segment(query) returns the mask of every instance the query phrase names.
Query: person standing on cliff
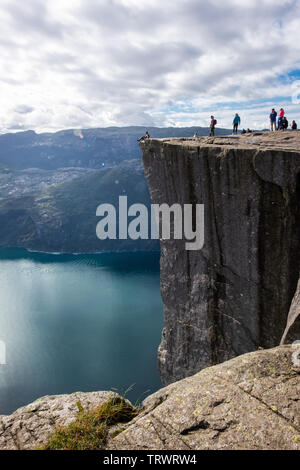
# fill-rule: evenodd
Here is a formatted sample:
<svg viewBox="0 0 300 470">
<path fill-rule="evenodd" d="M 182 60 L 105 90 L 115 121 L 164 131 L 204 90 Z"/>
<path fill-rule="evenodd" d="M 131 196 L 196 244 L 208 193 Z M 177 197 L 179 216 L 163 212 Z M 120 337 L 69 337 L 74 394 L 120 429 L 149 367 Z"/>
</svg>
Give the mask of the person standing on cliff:
<svg viewBox="0 0 300 470">
<path fill-rule="evenodd" d="M 274 108 L 273 108 L 270 115 L 270 130 L 273 131 L 273 130 L 275 131 L 277 130 L 276 121 L 277 117 L 277 113 Z"/>
<path fill-rule="evenodd" d="M 211 116 L 210 131 L 210 136 L 214 136 L 215 134 L 215 127 L 217 123 L 217 120 L 213 117 L 215 116 Z"/>
<path fill-rule="evenodd" d="M 284 110 L 282 109 L 284 108 L 281 108 L 279 114 L 277 129 L 279 130 L 283 130 L 283 129 L 282 125 L 285 114 Z"/>
<path fill-rule="evenodd" d="M 233 121 L 233 133 L 238 133 L 238 128 L 241 122 L 241 119 L 238 113 L 236 113 Z"/>
</svg>

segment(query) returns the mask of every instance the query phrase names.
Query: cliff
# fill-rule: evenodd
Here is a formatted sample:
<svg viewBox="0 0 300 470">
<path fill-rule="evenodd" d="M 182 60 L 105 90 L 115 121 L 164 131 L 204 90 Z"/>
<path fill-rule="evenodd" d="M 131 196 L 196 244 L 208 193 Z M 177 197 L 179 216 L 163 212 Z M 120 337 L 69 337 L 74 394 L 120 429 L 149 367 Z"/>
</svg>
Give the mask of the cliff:
<svg viewBox="0 0 300 470">
<path fill-rule="evenodd" d="M 205 367 L 225 361 L 238 355 L 258 349 L 274 347 L 279 344 L 286 324 L 287 316 L 298 282 L 300 263 L 300 132 L 273 133 L 264 133 L 236 136 L 194 139 L 175 139 L 149 140 L 142 144 L 144 166 L 153 204 L 205 204 L 205 247 L 200 251 L 185 251 L 185 240 L 161 240 L 161 289 L 164 306 L 165 326 L 161 345 L 159 349 L 159 364 L 163 383 L 167 384 L 192 375 Z M 288 340 L 300 339 L 299 325 L 292 328 Z"/>
</svg>

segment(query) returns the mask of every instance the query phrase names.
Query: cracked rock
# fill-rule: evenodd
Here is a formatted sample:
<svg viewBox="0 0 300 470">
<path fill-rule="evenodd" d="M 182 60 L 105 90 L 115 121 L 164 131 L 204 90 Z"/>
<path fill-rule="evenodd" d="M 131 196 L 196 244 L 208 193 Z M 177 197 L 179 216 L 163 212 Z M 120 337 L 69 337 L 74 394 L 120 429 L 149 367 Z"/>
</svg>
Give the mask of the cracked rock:
<svg viewBox="0 0 300 470">
<path fill-rule="evenodd" d="M 193 376 L 168 386 L 144 400 L 142 413 L 130 423 L 125 431 L 117 437 L 109 441 L 107 449 L 134 450 L 165 450 L 169 449 L 184 450 L 250 449 L 281 450 L 300 450 L 300 369 L 296 370 L 292 361 L 293 349 L 290 345 L 269 350 L 262 350 L 244 355 L 217 366 L 208 368 Z"/>
</svg>

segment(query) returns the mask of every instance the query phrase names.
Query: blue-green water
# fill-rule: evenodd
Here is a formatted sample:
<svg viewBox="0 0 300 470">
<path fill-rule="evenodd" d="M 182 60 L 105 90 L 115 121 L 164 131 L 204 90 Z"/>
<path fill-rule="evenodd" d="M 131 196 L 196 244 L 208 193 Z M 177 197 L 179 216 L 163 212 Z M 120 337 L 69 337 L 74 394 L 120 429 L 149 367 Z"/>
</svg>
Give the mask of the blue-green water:
<svg viewBox="0 0 300 470">
<path fill-rule="evenodd" d="M 1 250 L 0 255 L 0 339 L 6 343 L 6 365 L 0 365 L 0 414 L 7 414 L 43 395 L 88 391 L 117 389 L 122 392 L 135 383 L 133 390 L 128 393 L 128 398 L 134 401 L 158 389 L 161 385 L 157 367 L 156 355 L 162 328 L 162 307 L 159 285 L 159 254 L 153 253 L 82 255 L 54 255 L 29 253 L 21 250 Z"/>
</svg>

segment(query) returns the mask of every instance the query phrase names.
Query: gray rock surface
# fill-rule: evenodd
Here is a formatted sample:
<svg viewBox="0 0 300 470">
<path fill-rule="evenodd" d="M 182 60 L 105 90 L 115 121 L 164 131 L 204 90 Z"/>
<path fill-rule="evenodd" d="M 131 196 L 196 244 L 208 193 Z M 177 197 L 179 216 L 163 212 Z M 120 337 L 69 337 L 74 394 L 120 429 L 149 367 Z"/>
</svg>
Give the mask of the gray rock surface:
<svg viewBox="0 0 300 470">
<path fill-rule="evenodd" d="M 164 388 L 145 400 L 142 413 L 129 424 L 127 429 L 109 442 L 107 448 L 125 450 L 162 450 L 173 449 L 180 450 L 257 449 L 300 450 L 300 367 L 294 366 L 292 359 L 293 348 L 289 345 L 271 350 L 254 352 L 231 360 L 223 364 L 205 369 L 196 375 Z"/>
<path fill-rule="evenodd" d="M 284 331 L 291 302 L 296 290 L 300 267 L 300 132 L 277 132 L 223 137 L 192 139 L 152 139 L 142 144 L 144 167 L 153 203 L 205 204 L 205 245 L 202 251 L 189 252 L 185 250 L 185 240 L 161 240 L 161 289 L 164 306 L 165 326 L 159 352 L 160 372 L 165 385 L 192 375 L 205 367 L 219 363 L 244 353 L 256 350 L 260 347 L 269 348 L 278 345 Z M 288 341 L 300 339 L 300 330 L 296 323 L 289 333 Z"/>
<path fill-rule="evenodd" d="M 298 286 L 294 297 L 292 302 L 287 321 L 287 325 L 283 336 L 280 344 L 284 344 L 291 328 L 295 323 L 297 319 L 300 315 L 300 280 L 299 278 Z"/>
<path fill-rule="evenodd" d="M 77 403 L 80 402 L 82 406 L 85 410 L 97 407 L 111 398 L 119 396 L 113 392 L 97 392 L 85 393 L 79 392 L 73 394 L 67 395 L 47 396 L 39 399 L 27 406 L 21 408 L 9 416 L 0 416 L 0 450 L 12 450 L 33 449 L 46 443 L 51 435 L 55 430 L 56 426 L 64 426 L 75 420 L 79 410 Z"/>
</svg>

